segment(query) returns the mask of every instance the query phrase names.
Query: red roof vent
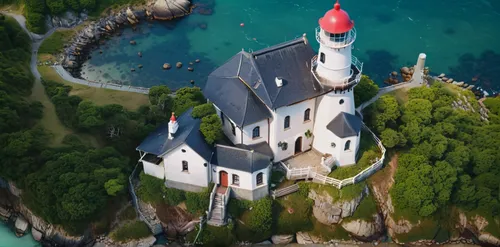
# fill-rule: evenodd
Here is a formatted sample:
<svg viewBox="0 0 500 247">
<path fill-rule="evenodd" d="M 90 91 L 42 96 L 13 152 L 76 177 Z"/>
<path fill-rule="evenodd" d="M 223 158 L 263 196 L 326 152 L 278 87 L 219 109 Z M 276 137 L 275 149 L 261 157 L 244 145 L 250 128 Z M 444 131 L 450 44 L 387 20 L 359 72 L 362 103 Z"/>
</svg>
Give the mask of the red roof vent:
<svg viewBox="0 0 500 247">
<path fill-rule="evenodd" d="M 334 4 L 334 8 L 325 13 L 324 17 L 319 19 L 319 24 L 322 29 L 329 33 L 336 34 L 345 33 L 351 30 L 354 26 L 354 22 L 350 18 L 347 12 L 341 9 L 339 4 L 338 1 Z"/>
<path fill-rule="evenodd" d="M 175 122 L 176 121 L 176 117 L 175 116 L 173 111 L 170 119 L 171 122 Z"/>
</svg>

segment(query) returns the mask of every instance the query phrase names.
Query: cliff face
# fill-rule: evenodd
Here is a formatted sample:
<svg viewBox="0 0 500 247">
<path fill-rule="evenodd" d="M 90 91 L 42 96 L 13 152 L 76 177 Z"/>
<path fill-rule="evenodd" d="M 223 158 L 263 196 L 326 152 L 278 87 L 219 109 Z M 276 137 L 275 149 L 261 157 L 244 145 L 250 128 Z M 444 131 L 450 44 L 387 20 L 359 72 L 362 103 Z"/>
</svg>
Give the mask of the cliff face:
<svg viewBox="0 0 500 247">
<path fill-rule="evenodd" d="M 379 214 L 375 214 L 372 221 L 368 221 L 360 219 L 344 222 L 341 225 L 345 230 L 351 233 L 360 238 L 368 239 L 374 236 L 378 235 L 384 231 L 383 219 Z"/>
<path fill-rule="evenodd" d="M 360 195 L 350 200 L 344 201 L 336 201 L 334 202 L 332 197 L 325 192 L 318 192 L 312 189 L 309 193 L 309 197 L 314 201 L 313 210 L 313 214 L 318 221 L 324 224 L 330 225 L 339 223 L 342 219 L 353 215 L 354 212 L 359 205 L 363 198 L 368 194 L 368 189 L 366 186 Z"/>
<path fill-rule="evenodd" d="M 467 229 L 471 231 L 481 242 L 490 244 L 500 246 L 500 238 L 494 236 L 490 233 L 486 232 L 486 228 L 490 223 L 484 217 L 477 215 L 471 217 L 467 217 L 464 212 L 459 212 L 459 221 L 457 227 L 462 230 Z"/>
</svg>

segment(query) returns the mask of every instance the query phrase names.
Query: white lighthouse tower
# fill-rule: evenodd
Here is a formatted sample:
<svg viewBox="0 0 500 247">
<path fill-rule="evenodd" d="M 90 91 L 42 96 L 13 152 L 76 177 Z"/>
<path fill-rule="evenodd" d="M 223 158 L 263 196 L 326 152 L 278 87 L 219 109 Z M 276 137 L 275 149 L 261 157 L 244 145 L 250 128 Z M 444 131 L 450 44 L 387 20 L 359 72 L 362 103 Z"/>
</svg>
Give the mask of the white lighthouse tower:
<svg viewBox="0 0 500 247">
<path fill-rule="evenodd" d="M 354 25 L 347 12 L 341 9 L 340 5 L 337 0 L 332 9 L 319 19 L 319 26 L 316 30 L 316 38 L 320 45 L 318 55 L 313 58 L 312 62 L 311 71 L 316 79 L 328 93 L 318 98 L 316 117 L 314 128 L 314 137 L 313 148 L 322 153 L 333 157 L 338 165 L 343 166 L 355 163 L 356 152 L 358 151 L 360 135 L 359 130 L 361 122 L 355 114 L 355 108 L 353 90 L 360 80 L 362 69 L 362 65 L 357 58 L 351 55 L 352 46 L 356 38 L 356 32 Z"/>
</svg>

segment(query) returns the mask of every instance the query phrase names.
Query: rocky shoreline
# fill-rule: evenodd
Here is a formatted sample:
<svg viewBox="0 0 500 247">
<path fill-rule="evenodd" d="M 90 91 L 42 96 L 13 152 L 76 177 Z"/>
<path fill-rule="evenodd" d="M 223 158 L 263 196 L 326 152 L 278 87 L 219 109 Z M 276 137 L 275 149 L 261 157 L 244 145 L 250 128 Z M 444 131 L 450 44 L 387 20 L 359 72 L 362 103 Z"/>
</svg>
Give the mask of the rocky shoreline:
<svg viewBox="0 0 500 247">
<path fill-rule="evenodd" d="M 74 78 L 81 78 L 81 67 L 84 62 L 89 59 L 89 52 L 104 43 L 104 38 L 116 35 L 121 35 L 120 28 L 127 27 L 135 28 L 135 25 L 141 21 L 164 20 L 169 20 L 187 15 L 191 13 L 193 7 L 189 0 L 153 0 L 144 6 L 133 8 L 129 6 L 118 11 L 112 12 L 108 16 L 92 22 L 76 34 L 70 42 L 64 49 L 64 51 L 59 59 L 63 68 L 69 72 Z M 52 23 L 67 23 L 62 21 L 56 22 L 52 19 Z M 131 40 L 130 42 L 133 46 L 135 41 Z M 78 23 L 77 20 L 71 23 Z"/>
</svg>

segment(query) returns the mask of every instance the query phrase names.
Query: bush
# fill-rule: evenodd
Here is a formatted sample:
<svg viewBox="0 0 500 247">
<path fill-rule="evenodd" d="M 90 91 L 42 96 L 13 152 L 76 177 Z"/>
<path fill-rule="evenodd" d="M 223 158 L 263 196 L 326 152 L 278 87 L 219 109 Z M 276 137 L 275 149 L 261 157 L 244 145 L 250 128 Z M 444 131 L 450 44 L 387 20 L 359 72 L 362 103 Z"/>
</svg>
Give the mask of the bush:
<svg viewBox="0 0 500 247">
<path fill-rule="evenodd" d="M 251 201 L 235 199 L 236 198 L 232 198 L 229 200 L 228 207 L 228 211 L 229 215 L 235 218 L 239 218 L 243 213 L 251 207 L 252 203 Z"/>
<path fill-rule="evenodd" d="M 246 201 L 242 201 L 234 200 L 232 204 L 229 206 L 229 210 L 234 211 L 230 213 L 234 218 L 237 214 L 241 215 L 240 219 L 235 227 L 235 234 L 239 241 L 247 241 L 255 243 L 264 241 L 272 236 L 272 207 L 273 201 L 269 198 L 264 198 L 254 202 Z M 252 211 L 247 209 L 252 208 Z"/>
<path fill-rule="evenodd" d="M 362 75 L 361 79 L 358 85 L 355 87 L 354 91 L 355 105 L 358 106 L 374 97 L 378 92 L 379 88 L 378 85 L 373 82 L 368 76 L 364 75 Z"/>
<path fill-rule="evenodd" d="M 118 216 L 118 220 L 121 221 L 133 220 L 136 219 L 137 215 L 137 214 L 134 207 L 132 205 L 128 205 Z"/>
<path fill-rule="evenodd" d="M 149 229 L 145 223 L 141 221 L 136 221 L 129 223 L 120 227 L 112 232 L 111 232 L 110 236 L 114 241 L 123 242 L 130 240 L 137 239 L 141 239 L 147 237 L 151 235 Z"/>
<path fill-rule="evenodd" d="M 197 244 L 201 244 L 203 246 L 213 246 L 217 247 L 222 246 L 231 246 L 235 241 L 233 233 L 232 235 L 233 226 L 231 223 L 226 226 L 221 227 L 217 227 L 208 225 L 204 226 L 197 240 Z M 193 243 L 200 228 L 197 226 L 194 231 L 189 233 L 186 238 L 188 242 Z"/>
<path fill-rule="evenodd" d="M 354 212 L 354 214 L 348 219 L 361 219 L 367 221 L 372 221 L 373 219 L 373 215 L 377 214 L 377 205 L 371 193 L 364 198 Z"/>
<path fill-rule="evenodd" d="M 219 140 L 223 138 L 222 125 L 222 123 L 220 119 L 216 114 L 214 114 L 207 116 L 203 117 L 201 122 L 200 129 L 205 139 L 205 140 L 208 144 L 212 144 Z"/>
<path fill-rule="evenodd" d="M 164 186 L 163 188 L 162 186 L 163 193 L 164 191 L 165 198 L 164 200 L 168 205 L 175 206 L 182 202 L 182 201 L 186 200 L 186 196 L 184 191 L 173 188 L 168 188 Z"/>
<path fill-rule="evenodd" d="M 199 105 L 194 107 L 192 112 L 191 114 L 193 118 L 202 118 L 216 113 L 214 106 L 210 103 L 204 103 L 206 104 Z"/>
<path fill-rule="evenodd" d="M 250 215 L 248 219 L 248 224 L 251 229 L 257 232 L 266 232 L 271 230 L 272 220 L 272 207 L 273 201 L 269 198 L 266 197 L 254 202 L 253 203 L 251 212 L 250 210 Z"/>
<path fill-rule="evenodd" d="M 151 203 L 160 203 L 163 201 L 162 194 L 163 196 L 162 189 L 164 186 L 164 184 L 162 180 L 152 176 L 148 175 L 141 171 L 140 176 L 140 185 L 137 191 L 138 194 L 141 200 Z"/>
<path fill-rule="evenodd" d="M 214 185 L 210 183 L 210 186 L 199 193 L 189 192 L 185 192 L 186 201 L 185 201 L 187 209 L 190 213 L 195 214 L 202 214 L 206 211 L 207 211 L 209 206 L 210 200 L 210 193 Z"/>
</svg>

